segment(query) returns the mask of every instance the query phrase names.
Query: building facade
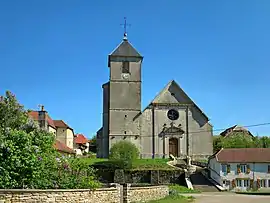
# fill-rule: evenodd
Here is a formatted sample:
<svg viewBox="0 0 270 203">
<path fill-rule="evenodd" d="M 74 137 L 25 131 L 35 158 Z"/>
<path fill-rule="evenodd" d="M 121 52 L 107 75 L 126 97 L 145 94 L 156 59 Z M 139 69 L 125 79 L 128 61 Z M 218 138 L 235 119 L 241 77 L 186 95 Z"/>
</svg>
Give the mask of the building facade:
<svg viewBox="0 0 270 203">
<path fill-rule="evenodd" d="M 133 143 L 139 148 L 142 158 L 157 158 L 167 157 L 171 154 L 177 157 L 185 157 L 188 155 L 192 157 L 207 157 L 213 154 L 212 137 L 212 127 L 207 116 L 202 111 L 179 86 L 174 80 L 170 81 L 145 109 L 141 111 L 141 84 L 142 80 L 141 75 L 143 58 L 125 37 L 120 44 L 109 56 L 108 61 L 108 65 L 110 72 L 110 77 L 109 81 L 103 85 L 103 126 L 97 131 L 97 156 L 105 158 L 109 156 L 109 152 L 112 145 L 120 140 L 127 140 Z"/>
<path fill-rule="evenodd" d="M 228 190 L 238 190 L 245 191 L 254 188 L 270 188 L 270 148 L 242 148 L 240 149 L 222 149 L 210 158 L 208 166 L 210 178 Z"/>
</svg>

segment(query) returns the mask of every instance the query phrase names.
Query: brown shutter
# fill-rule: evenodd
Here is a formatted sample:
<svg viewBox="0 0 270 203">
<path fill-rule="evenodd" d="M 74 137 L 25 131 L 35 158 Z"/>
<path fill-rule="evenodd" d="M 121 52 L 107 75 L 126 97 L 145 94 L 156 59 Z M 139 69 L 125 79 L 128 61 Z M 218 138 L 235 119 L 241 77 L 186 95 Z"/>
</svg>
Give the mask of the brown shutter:
<svg viewBox="0 0 270 203">
<path fill-rule="evenodd" d="M 235 186 L 235 179 L 233 179 L 232 182 L 232 188 L 235 188 L 236 184 Z"/>
<path fill-rule="evenodd" d="M 241 165 L 237 165 L 237 173 L 241 173 L 240 166 Z"/>
<path fill-rule="evenodd" d="M 230 165 L 228 163 L 227 168 L 227 173 L 230 173 Z"/>
<path fill-rule="evenodd" d="M 250 172 L 250 165 L 247 165 L 247 174 L 251 173 Z"/>
</svg>

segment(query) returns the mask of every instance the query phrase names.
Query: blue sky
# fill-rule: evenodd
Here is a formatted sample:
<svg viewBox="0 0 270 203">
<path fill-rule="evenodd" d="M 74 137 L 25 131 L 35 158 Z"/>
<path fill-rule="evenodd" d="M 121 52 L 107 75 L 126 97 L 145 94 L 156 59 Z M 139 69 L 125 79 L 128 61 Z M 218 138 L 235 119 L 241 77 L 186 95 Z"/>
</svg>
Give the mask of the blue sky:
<svg viewBox="0 0 270 203">
<path fill-rule="evenodd" d="M 143 69 L 142 98 L 143 109 L 154 97 L 171 79 L 175 79 L 186 92 L 209 117 L 215 129 L 225 128 L 235 124 L 248 125 L 270 122 L 270 109 L 269 105 L 270 97 L 270 56 L 270 29 L 269 25 L 270 17 L 270 1 L 266 0 L 229 0 L 225 1 L 207 0 L 191 0 L 187 1 L 177 0 L 164 1 L 158 0 L 138 0 L 134 1 L 122 0 L 115 1 L 61 0 L 54 1 L 32 0 L 23 1 L 19 0 L 0 0 L 0 94 L 4 94 L 6 90 L 12 91 L 26 108 L 38 109 L 38 104 L 43 104 L 53 119 L 63 119 L 78 133 L 83 133 L 90 137 L 98 130 L 102 122 L 102 90 L 101 85 L 108 81 L 107 55 L 122 41 L 123 29 L 120 25 L 123 21 L 123 16 L 127 17 L 128 23 L 132 24 L 128 31 L 129 40 L 144 57 Z M 270 125 L 249 128 L 256 135 L 270 135 Z"/>
</svg>

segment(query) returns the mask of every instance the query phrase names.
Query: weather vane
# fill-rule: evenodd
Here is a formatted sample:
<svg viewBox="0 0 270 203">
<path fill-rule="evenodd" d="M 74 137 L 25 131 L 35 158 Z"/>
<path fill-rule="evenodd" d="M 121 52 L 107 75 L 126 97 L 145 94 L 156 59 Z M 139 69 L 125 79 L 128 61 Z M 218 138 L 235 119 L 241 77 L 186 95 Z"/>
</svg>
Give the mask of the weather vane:
<svg viewBox="0 0 270 203">
<path fill-rule="evenodd" d="M 124 24 L 122 24 L 120 25 L 124 27 L 124 39 L 127 40 L 127 26 L 131 26 L 131 24 L 127 24 L 127 19 L 128 18 L 124 17 Z"/>
</svg>

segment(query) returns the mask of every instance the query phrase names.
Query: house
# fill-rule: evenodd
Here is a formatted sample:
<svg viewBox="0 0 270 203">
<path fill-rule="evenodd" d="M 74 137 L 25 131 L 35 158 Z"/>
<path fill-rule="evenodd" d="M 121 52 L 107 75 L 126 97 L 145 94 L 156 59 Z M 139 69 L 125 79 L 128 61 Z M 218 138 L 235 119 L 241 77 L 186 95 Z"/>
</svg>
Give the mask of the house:
<svg viewBox="0 0 270 203">
<path fill-rule="evenodd" d="M 56 141 L 54 145 L 54 147 L 62 154 L 67 155 L 73 155 L 76 153 L 73 149 L 73 140 L 74 134 L 73 129 L 68 126 L 64 121 L 60 120 L 53 120 L 49 115 L 44 109 L 44 106 L 41 106 L 41 110 L 39 111 L 29 111 L 28 115 L 31 118 L 35 121 L 37 121 L 40 127 L 52 133 L 56 136 Z"/>
<path fill-rule="evenodd" d="M 103 93 L 103 118 L 102 126 L 97 132 L 97 157 L 106 158 L 109 156 L 109 152 L 112 146 L 119 141 L 124 140 L 130 141 L 137 146 L 140 151 L 141 158 L 163 158 L 167 157 L 171 154 L 175 156 L 185 158 L 190 155 L 193 159 L 209 157 L 213 154 L 212 135 L 212 126 L 207 115 L 202 110 L 186 93 L 175 80 L 169 81 L 153 100 L 143 109 L 141 108 L 142 86 L 142 77 L 143 57 L 132 45 L 125 34 L 123 40 L 108 56 L 109 80 L 102 85 Z M 190 132 L 198 132 L 196 133 L 188 133 Z"/>
<path fill-rule="evenodd" d="M 74 150 L 75 150 L 77 155 L 83 155 L 84 153 L 88 153 L 89 151 L 89 140 L 82 134 L 76 134 L 74 138 Z"/>
<path fill-rule="evenodd" d="M 53 122 L 56 128 L 56 139 L 63 143 L 70 148 L 73 149 L 74 145 L 74 133 L 73 129 L 62 120 L 53 120 Z"/>
<path fill-rule="evenodd" d="M 220 135 L 225 138 L 236 133 L 240 133 L 244 135 L 251 136 L 249 137 L 254 137 L 250 131 L 244 127 L 243 127 L 239 125 L 235 125 L 233 126 L 229 128 L 228 128 L 222 132 L 221 131 Z"/>
<path fill-rule="evenodd" d="M 208 164 L 209 174 L 210 178 L 228 190 L 247 190 L 253 188 L 270 188 L 270 148 L 232 148 L 230 149 L 222 149 L 209 158 Z"/>
</svg>

